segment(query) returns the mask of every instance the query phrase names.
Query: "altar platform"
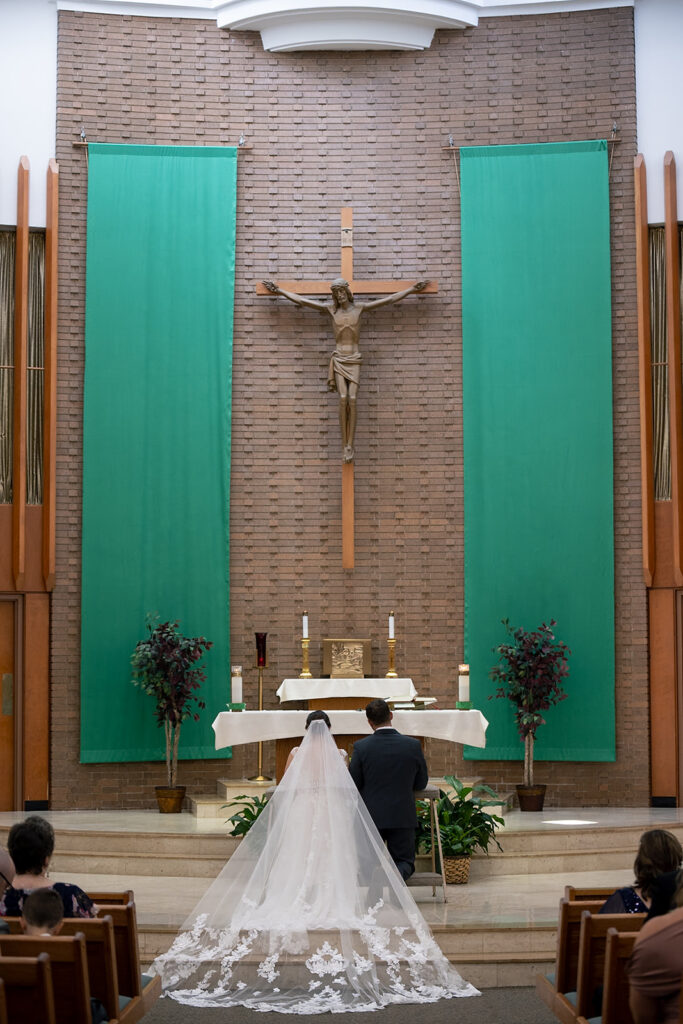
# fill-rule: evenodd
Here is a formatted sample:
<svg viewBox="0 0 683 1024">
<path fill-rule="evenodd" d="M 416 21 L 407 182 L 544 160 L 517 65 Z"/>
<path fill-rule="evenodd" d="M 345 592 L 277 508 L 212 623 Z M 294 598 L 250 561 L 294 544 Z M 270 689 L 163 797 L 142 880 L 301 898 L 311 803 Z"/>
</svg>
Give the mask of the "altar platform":
<svg viewBox="0 0 683 1024">
<path fill-rule="evenodd" d="M 478 987 L 531 986 L 536 971 L 548 971 L 554 958 L 558 902 L 567 883 L 618 887 L 632 882 L 632 865 L 640 834 L 649 827 L 670 828 L 683 842 L 683 809 L 621 808 L 552 808 L 535 814 L 505 811 L 506 825 L 498 834 L 504 851 L 474 857 L 469 885 L 448 886 L 448 904 L 431 896 L 431 889 L 411 889 L 446 956 Z M 224 817 L 208 819 L 189 814 L 161 815 L 156 811 L 96 811 L 44 812 L 56 830 L 56 850 L 51 871 L 52 877 L 95 890 L 132 888 L 135 893 L 143 959 L 147 962 L 169 945 L 176 931 L 236 847 L 237 841 L 228 837 Z M 0 843 L 5 845 L 10 825 L 25 815 L 8 811 L 0 814 Z"/>
</svg>

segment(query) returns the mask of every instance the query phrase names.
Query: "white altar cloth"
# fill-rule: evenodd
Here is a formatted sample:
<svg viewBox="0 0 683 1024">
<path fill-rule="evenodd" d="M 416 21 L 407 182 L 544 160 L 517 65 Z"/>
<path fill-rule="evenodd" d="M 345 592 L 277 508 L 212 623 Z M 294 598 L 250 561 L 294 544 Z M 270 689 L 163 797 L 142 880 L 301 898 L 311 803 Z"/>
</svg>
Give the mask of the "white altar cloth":
<svg viewBox="0 0 683 1024">
<path fill-rule="evenodd" d="M 247 743 L 304 736 L 307 711 L 263 710 L 261 711 L 225 712 L 219 713 L 213 723 L 216 749 Z M 488 722 L 479 710 L 445 710 L 393 711 L 393 724 L 399 732 L 408 735 L 433 738 L 485 748 L 485 735 Z M 340 735 L 370 734 L 371 729 L 363 711 L 331 709 L 327 711 L 333 732 Z"/>
<path fill-rule="evenodd" d="M 276 692 L 280 701 L 322 699 L 341 697 L 380 698 L 386 699 L 411 700 L 418 694 L 410 678 L 362 678 L 321 678 L 313 679 L 291 678 L 285 679 Z"/>
</svg>

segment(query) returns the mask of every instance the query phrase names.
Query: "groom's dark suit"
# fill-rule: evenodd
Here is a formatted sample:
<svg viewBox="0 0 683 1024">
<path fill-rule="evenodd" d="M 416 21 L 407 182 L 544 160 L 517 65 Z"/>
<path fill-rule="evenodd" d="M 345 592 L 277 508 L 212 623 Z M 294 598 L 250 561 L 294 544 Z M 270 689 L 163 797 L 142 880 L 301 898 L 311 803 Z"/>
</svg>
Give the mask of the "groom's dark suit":
<svg viewBox="0 0 683 1024">
<path fill-rule="evenodd" d="M 393 728 L 383 728 L 355 743 L 350 765 L 351 775 L 382 838 L 386 840 L 389 851 L 403 877 L 408 878 L 414 871 L 415 849 L 415 833 L 417 822 L 414 791 L 424 789 L 428 781 L 428 770 L 419 740 L 402 735 Z"/>
</svg>

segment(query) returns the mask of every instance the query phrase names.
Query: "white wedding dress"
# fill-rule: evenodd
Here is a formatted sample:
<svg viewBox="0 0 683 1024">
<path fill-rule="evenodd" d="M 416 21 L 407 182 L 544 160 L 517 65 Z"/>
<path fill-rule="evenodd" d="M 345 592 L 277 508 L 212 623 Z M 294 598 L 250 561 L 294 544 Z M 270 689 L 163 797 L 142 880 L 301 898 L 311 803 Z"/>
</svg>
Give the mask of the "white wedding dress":
<svg viewBox="0 0 683 1024">
<path fill-rule="evenodd" d="M 255 1010 L 305 1014 L 373 1010 L 397 1003 L 426 1003 L 445 998 L 478 994 L 446 960 L 387 852 L 324 722 L 313 720 L 298 751 L 268 805 L 185 923 L 168 952 L 156 958 L 150 971 L 161 975 L 164 992 L 183 1004 L 209 1007 L 242 1005 Z"/>
</svg>

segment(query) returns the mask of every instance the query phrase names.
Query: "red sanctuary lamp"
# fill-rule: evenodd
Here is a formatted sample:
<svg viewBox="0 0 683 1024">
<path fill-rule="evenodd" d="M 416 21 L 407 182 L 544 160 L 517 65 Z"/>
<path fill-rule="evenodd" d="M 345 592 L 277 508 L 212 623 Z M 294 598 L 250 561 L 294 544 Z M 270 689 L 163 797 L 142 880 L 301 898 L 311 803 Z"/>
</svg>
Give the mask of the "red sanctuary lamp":
<svg viewBox="0 0 683 1024">
<path fill-rule="evenodd" d="M 267 667 L 266 650 L 266 643 L 267 633 L 263 632 L 256 632 L 255 634 L 257 657 L 257 667 L 262 668 Z M 259 706 L 259 710 L 261 710 L 262 706 L 260 701 Z"/>
</svg>

